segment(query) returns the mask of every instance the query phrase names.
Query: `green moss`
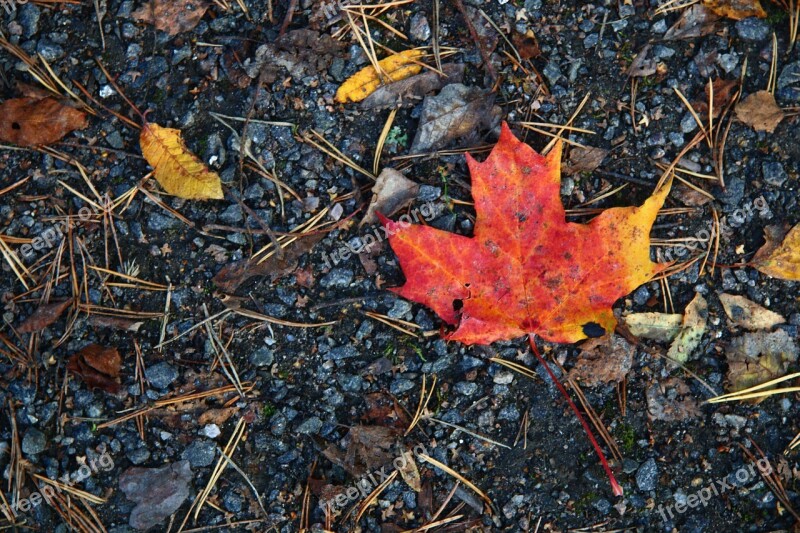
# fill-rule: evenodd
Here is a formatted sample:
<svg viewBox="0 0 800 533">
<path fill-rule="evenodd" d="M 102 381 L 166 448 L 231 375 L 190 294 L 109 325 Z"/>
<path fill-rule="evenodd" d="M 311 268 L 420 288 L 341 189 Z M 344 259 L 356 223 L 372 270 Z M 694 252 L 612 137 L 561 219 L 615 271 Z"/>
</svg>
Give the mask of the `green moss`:
<svg viewBox="0 0 800 533">
<path fill-rule="evenodd" d="M 275 406 L 268 402 L 265 402 L 265 403 L 262 409 L 262 417 L 266 419 L 271 417 L 278 410 Z"/>
<path fill-rule="evenodd" d="M 636 436 L 634 428 L 630 425 L 624 423 L 619 425 L 615 432 L 618 439 L 624 452 L 629 453 L 633 450 L 636 440 Z"/>
</svg>

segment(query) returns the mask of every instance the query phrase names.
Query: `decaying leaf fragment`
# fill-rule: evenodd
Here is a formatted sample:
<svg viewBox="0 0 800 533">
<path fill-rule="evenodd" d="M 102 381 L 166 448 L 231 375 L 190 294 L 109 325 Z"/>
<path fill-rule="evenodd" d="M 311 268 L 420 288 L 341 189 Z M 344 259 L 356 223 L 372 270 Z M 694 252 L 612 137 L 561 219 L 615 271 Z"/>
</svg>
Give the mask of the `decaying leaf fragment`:
<svg viewBox="0 0 800 533">
<path fill-rule="evenodd" d="M 384 80 L 372 65 L 368 66 L 362 69 L 344 82 L 337 91 L 335 98 L 338 103 L 358 102 L 364 99 L 381 86 L 385 82 L 393 82 L 404 79 L 419 73 L 423 67 L 420 62 L 424 54 L 424 50 L 410 49 L 390 56 L 379 61 L 378 64 L 384 74 Z"/>
<path fill-rule="evenodd" d="M 495 127 L 500 121 L 500 108 L 494 105 L 495 99 L 494 93 L 477 87 L 470 87 L 460 84 L 452 84 L 443 88 L 438 95 L 425 97 L 416 134 L 409 151 L 411 155 L 440 149 L 457 139 L 463 146 L 471 140 L 477 140 L 481 131 Z"/>
<path fill-rule="evenodd" d="M 783 111 L 777 104 L 773 94 L 765 90 L 761 90 L 748 96 L 736 106 L 735 112 L 738 119 L 752 128 L 757 131 L 765 131 L 769 133 L 773 133 L 777 125 L 786 117 Z"/>
<path fill-rule="evenodd" d="M 151 0 L 131 14 L 134 18 L 153 25 L 158 29 L 166 32 L 170 35 L 176 35 L 182 32 L 188 31 L 196 27 L 210 5 L 206 0 Z"/>
<path fill-rule="evenodd" d="M 692 301 L 687 305 L 683 319 L 681 329 L 668 351 L 667 356 L 671 359 L 680 363 L 685 363 L 689 357 L 699 344 L 706 329 L 708 312 L 707 307 L 707 303 L 700 293 L 696 293 Z"/>
<path fill-rule="evenodd" d="M 648 387 L 646 394 L 648 417 L 652 420 L 672 422 L 683 420 L 690 417 L 700 416 L 700 411 L 688 385 L 681 378 L 673 377 L 660 382 L 654 383 Z"/>
<path fill-rule="evenodd" d="M 719 16 L 699 3 L 691 5 L 688 9 L 683 11 L 678 21 L 668 30 L 664 36 L 664 40 L 676 40 L 687 39 L 707 35 L 713 32 L 715 28 L 715 23 L 719 20 Z"/>
<path fill-rule="evenodd" d="M 416 197 L 420 186 L 415 182 L 407 178 L 401 173 L 394 169 L 386 167 L 382 170 L 372 188 L 373 196 L 360 226 L 367 224 L 373 224 L 379 222 L 375 212 L 390 216 L 409 204 Z"/>
<path fill-rule="evenodd" d="M 393 464 L 400 473 L 403 479 L 409 487 L 417 493 L 421 491 L 421 479 L 419 471 L 414 458 L 414 454 L 410 451 L 405 451 L 397 460 L 393 461 Z"/>
<path fill-rule="evenodd" d="M 779 314 L 769 310 L 742 296 L 722 293 L 719 297 L 725 311 L 729 318 L 737 325 L 750 330 L 770 329 L 776 325 L 781 324 L 786 322 L 785 318 Z"/>
<path fill-rule="evenodd" d="M 120 381 L 119 376 L 121 365 L 121 356 L 115 347 L 108 348 L 95 344 L 90 344 L 70 357 L 67 368 L 70 372 L 78 376 L 91 388 L 98 388 L 113 394 L 120 391 Z"/>
<path fill-rule="evenodd" d="M 602 148 L 589 146 L 583 147 L 578 146 L 571 149 L 569 153 L 569 159 L 567 164 L 564 169 L 564 173 L 570 175 L 585 172 L 592 172 L 600 165 L 608 153 L 608 150 Z"/>
<path fill-rule="evenodd" d="M 779 377 L 785 374 L 789 364 L 798 361 L 798 346 L 785 330 L 780 329 L 774 332 L 752 332 L 733 339 L 726 352 L 728 363 L 728 372 L 727 376 L 729 392 L 737 392 L 766 382 Z M 754 402 L 762 401 L 763 397 Z"/>
<path fill-rule="evenodd" d="M 44 145 L 59 141 L 71 131 L 83 129 L 88 126 L 87 116 L 84 112 L 61 103 L 54 97 L 39 98 L 31 97 L 24 97 L 8 100 L 0 104 L 0 141 L 13 143 L 19 146 L 27 146 Z"/>
<path fill-rule="evenodd" d="M 580 346 L 581 350 L 574 367 L 568 372 L 571 378 L 579 380 L 581 384 L 590 387 L 608 383 L 616 383 L 622 381 L 632 368 L 635 347 L 622 336 L 612 334 L 602 337 L 588 340 Z"/>
<path fill-rule="evenodd" d="M 282 256 L 274 255 L 261 262 L 251 259 L 245 259 L 228 264 L 217 273 L 213 280 L 219 290 L 228 293 L 234 293 L 242 283 L 254 277 L 261 276 L 269 276 L 274 281 L 287 274 L 297 266 L 297 261 L 301 256 L 309 251 L 325 236 L 321 232 L 300 237 L 284 249 Z"/>
<path fill-rule="evenodd" d="M 669 185 L 662 187 L 640 207 L 608 209 L 586 224 L 567 222 L 560 196 L 561 143 L 557 143 L 547 156 L 542 156 L 515 137 L 504 123 L 499 141 L 485 162 L 480 163 L 468 156 L 476 215 L 473 238 L 421 225 L 396 223 L 385 219 L 391 246 L 397 255 L 406 278 L 406 284 L 393 290 L 402 296 L 430 307 L 447 323 L 458 327 L 448 338 L 467 344 L 485 344 L 532 334 L 553 342 L 570 343 L 590 337 L 598 337 L 614 329 L 617 322 L 611 309 L 616 300 L 652 278 L 667 266 L 650 261 L 649 231 L 669 191 Z"/>
<path fill-rule="evenodd" d="M 186 146 L 178 129 L 165 128 L 153 123 L 145 123 L 140 134 L 140 145 L 143 156 L 153 168 L 155 178 L 165 191 L 181 198 L 194 200 L 217 199 L 223 198 L 223 194 L 220 177 L 214 172 L 210 171 Z"/>
<path fill-rule="evenodd" d="M 739 20 L 750 17 L 755 17 L 764 18 L 768 15 L 761 5 L 759 0 L 702 0 L 702 5 L 711 10 L 717 15 L 735 20 Z"/>
<path fill-rule="evenodd" d="M 443 77 L 437 72 L 427 70 L 411 77 L 381 86 L 360 103 L 361 109 L 378 109 L 414 106 L 428 94 L 440 89 L 445 86 L 454 83 L 461 83 L 464 78 L 465 64 L 443 64 L 442 69 Z"/>
<path fill-rule="evenodd" d="M 21 333 L 29 333 L 41 331 L 58 320 L 63 313 L 72 303 L 71 298 L 63 301 L 49 303 L 41 306 L 34 311 L 28 318 L 23 321 L 16 330 Z"/>
<path fill-rule="evenodd" d="M 800 280 L 800 223 L 787 232 L 787 227 L 775 226 L 769 226 L 765 228 L 766 243 L 757 252 L 749 264 L 761 272 L 773 277 L 788 280 Z"/>
<path fill-rule="evenodd" d="M 652 312 L 636 313 L 626 315 L 623 319 L 630 332 L 636 337 L 654 340 L 664 342 L 672 341 L 679 333 L 683 322 L 683 316 L 679 314 L 658 313 Z"/>
</svg>

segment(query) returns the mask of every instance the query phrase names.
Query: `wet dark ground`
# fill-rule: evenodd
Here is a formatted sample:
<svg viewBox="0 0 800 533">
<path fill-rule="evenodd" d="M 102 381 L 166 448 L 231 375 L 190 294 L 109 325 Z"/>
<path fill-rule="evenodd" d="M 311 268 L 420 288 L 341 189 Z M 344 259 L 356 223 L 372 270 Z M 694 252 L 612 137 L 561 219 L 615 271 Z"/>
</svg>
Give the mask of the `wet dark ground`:
<svg viewBox="0 0 800 533">
<path fill-rule="evenodd" d="M 200 515 L 184 527 L 293 531 L 325 523 L 317 504 L 324 484 L 351 488 L 359 479 L 321 451 L 342 441 L 352 425 L 397 425 L 418 407 L 423 375 L 438 382 L 428 407 L 434 417 L 509 446 L 510 450 L 428 419 L 408 435 L 383 442 L 390 457 L 417 446 L 471 481 L 494 502 L 491 512 L 469 488 L 457 490 L 438 519 L 458 515 L 450 530 L 525 531 L 585 528 L 694 532 L 772 531 L 791 528 L 796 520 L 758 475 L 736 482 L 736 473 L 748 464 L 743 448 L 786 467 L 782 481 L 793 505 L 795 453 L 782 454 L 798 431 L 798 403 L 791 393 L 759 403 L 700 405 L 695 413 L 673 422 L 654 419 L 647 397 L 681 377 L 698 404 L 712 395 L 698 381 L 653 355 L 668 346 L 645 340 L 623 386 L 583 387 L 587 399 L 617 442 L 624 460 L 611 465 L 626 494 L 615 498 L 582 428 L 521 339 L 479 348 L 444 342 L 436 331 L 443 325 L 432 313 L 385 290 L 404 281 L 395 256 L 385 244 L 371 266 L 353 256 L 334 265 L 328 255 L 367 230 L 353 225 L 331 231 L 282 278 L 250 280 L 237 291 L 240 306 L 287 322 L 336 324 L 312 329 L 269 324 L 235 314 L 210 320 L 242 380 L 255 384 L 244 400 L 232 394 L 153 412 L 143 422 L 143 439 L 134 420 L 98 429 L 99 425 L 166 395 L 227 385 L 207 330 L 195 325 L 231 306 L 211 280 L 225 263 L 247 257 L 270 241 L 234 200 L 197 202 L 161 197 L 193 225 L 178 220 L 140 193 L 114 219 L 121 259 L 102 224 L 82 223 L 75 228 L 74 272 L 66 250 L 52 299 L 69 297 L 78 282 L 83 301 L 110 308 L 163 314 L 167 292 L 106 285 L 112 280 L 86 268 L 88 262 L 172 288 L 164 338 L 172 341 L 160 348 L 162 319 L 149 319 L 134 333 L 92 324 L 84 312 L 69 311 L 35 338 L 13 330 L 38 307 L 43 290 L 28 292 L 4 261 L 0 287 L 4 304 L 0 366 L 3 495 L 12 500 L 9 463 L 19 441 L 25 470 L 54 479 L 73 472 L 103 444 L 114 462 L 76 485 L 108 501 L 93 508 L 108 531 L 128 531 L 133 504 L 119 488 L 120 475 L 132 466 L 155 467 L 187 459 L 191 467 L 190 493 L 169 529 L 176 532 L 242 417 L 248 434 L 231 456 L 253 487 L 231 466 L 224 471 Z M 253 65 L 257 47 L 276 40 L 287 6 L 274 1 L 274 21 L 269 21 L 266 2 L 247 1 L 249 19 L 235 1 L 227 12 L 214 5 L 195 29 L 172 37 L 130 17 L 139 4 L 108 0 L 102 48 L 94 5 L 23 6 L 0 21 L 4 36 L 30 54 L 39 52 L 65 82 L 76 80 L 103 104 L 134 118 L 96 65 L 99 58 L 150 121 L 181 129 L 188 144 L 276 232 L 287 232 L 337 202 L 345 219 L 368 202 L 370 181 L 301 140 L 313 128 L 360 165 L 371 169 L 375 146 L 389 113 L 333 103 L 336 88 L 368 60 L 350 33 L 339 46 L 308 53 L 302 46 L 285 51 L 295 68 Z M 532 29 L 542 52 L 516 69 L 501 38 L 492 57 L 498 80 L 492 81 L 454 3 L 441 1 L 440 44 L 458 49 L 449 61 L 466 63 L 465 85 L 493 90 L 503 116 L 519 134 L 522 120 L 564 124 L 588 93 L 588 102 L 573 124 L 597 133 L 570 135 L 571 140 L 611 150 L 597 171 L 565 177 L 562 198 L 568 209 L 594 197 L 606 186 L 630 186 L 592 207 L 637 204 L 647 197 L 661 174 L 657 163 L 669 164 L 699 130 L 673 88 L 695 101 L 710 78 L 739 79 L 746 60 L 745 95 L 767 87 L 774 31 L 777 39 L 778 104 L 788 107 L 800 104 L 799 48 L 788 53 L 788 18 L 775 4 L 767 5 L 767 19 L 720 20 L 714 33 L 673 42 L 661 39 L 680 14 L 655 15 L 655 2 L 528 2 L 464 2 L 482 9 L 507 35 Z M 759 133 L 734 120 L 725 149 L 726 189 L 695 179 L 717 199 L 688 212 L 658 218 L 653 237 L 689 237 L 711 224 L 712 208 L 732 219 L 720 242 L 719 264 L 739 265 L 762 244 L 765 225 L 798 222 L 798 121 L 789 117 L 772 133 Z M 709 301 L 709 328 L 687 366 L 719 393 L 725 392 L 726 344 L 736 335 L 716 296 L 720 291 L 742 295 L 788 318 L 783 330 L 798 338 L 798 283 L 772 279 L 749 267 L 720 268 L 699 276 L 698 264 L 668 282 L 675 312 L 681 313 L 697 291 Z M 61 213 L 75 212 L 86 203 L 63 185 L 93 197 L 76 167 L 40 151 L 0 149 L 0 191 L 28 176 L 27 184 L 0 197 L 0 231 L 9 237 L 40 235 Z M 408 167 L 407 176 L 423 185 L 415 205 L 442 199 L 449 207 L 432 225 L 469 235 L 473 211 L 448 199 L 470 201 L 469 178 L 462 154 L 403 159 L 418 128 L 420 105 L 399 110 L 381 165 Z M 83 163 L 96 190 L 114 200 L 136 186 L 150 169 L 139 155 L 137 132 L 103 110 L 86 128 L 53 147 Z M 363 531 L 398 531 L 423 526 L 447 498 L 455 480 L 417 459 L 424 489 L 417 493 L 398 477 L 358 523 Z M 116 347 L 123 357 L 120 394 L 91 390 L 77 377 L 64 382 L 67 358 L 90 343 Z M 409 45 L 376 28 L 372 36 L 394 49 L 431 44 L 432 2 L 420 1 L 390 10 L 382 20 L 412 36 Z M 305 199 L 302 203 L 284 193 L 284 210 L 273 182 L 238 164 L 242 122 L 230 121 L 237 135 L 210 116 L 246 117 L 253 106 L 249 148 L 259 161 Z M 617 303 L 619 312 L 664 311 L 663 285 L 653 281 Z M 317 3 L 302 1 L 288 29 L 333 34 L 343 23 L 327 25 Z M 624 72 L 647 42 L 661 67 L 655 75 L 639 78 L 632 126 L 631 81 Z M 51 506 L 40 505 L 16 518 L 17 529 L 69 530 Z M 36 83 L 5 50 L 0 55 L 2 98 L 16 97 L 15 82 Z M 658 508 L 696 501 L 691 497 L 727 478 L 731 485 L 702 505 L 669 515 Z M 409 336 L 365 315 L 366 310 L 413 322 L 430 335 Z M 714 174 L 709 149 L 701 143 L 686 155 L 698 173 Z M 528 379 L 487 360 L 495 355 L 533 367 L 540 378 Z M 571 368 L 579 348 L 545 344 L 542 350 Z M 44 282 L 58 246 L 35 257 L 34 278 Z M 471 148 L 496 141 L 495 128 L 447 146 Z M 239 410 L 216 426 L 200 414 L 229 406 Z M 528 131 L 526 142 L 540 150 L 549 138 Z M 138 348 L 147 380 L 142 394 L 136 368 Z M 31 356 L 26 363 L 13 363 L 10 344 Z M 311 492 L 307 524 L 301 522 L 305 487 Z M 680 191 L 668 198 L 668 207 L 685 207 Z M 258 78 L 266 67 L 276 70 L 257 91 Z M 330 528 L 341 532 L 352 526 L 352 516 Z M 36 488 L 26 473 L 20 496 Z M 763 196 L 768 210 L 746 209 Z M 255 501 L 253 486 L 261 496 L 266 516 Z"/>
</svg>

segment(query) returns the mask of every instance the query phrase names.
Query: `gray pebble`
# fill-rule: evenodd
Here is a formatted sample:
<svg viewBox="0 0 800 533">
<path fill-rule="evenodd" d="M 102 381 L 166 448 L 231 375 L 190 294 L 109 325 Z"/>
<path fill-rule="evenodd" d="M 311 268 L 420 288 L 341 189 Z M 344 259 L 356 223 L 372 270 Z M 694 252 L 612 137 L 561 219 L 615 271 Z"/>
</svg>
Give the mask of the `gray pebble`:
<svg viewBox="0 0 800 533">
<path fill-rule="evenodd" d="M 177 370 L 173 366 L 166 362 L 162 362 L 146 368 L 145 373 L 146 378 L 153 388 L 161 390 L 165 389 L 177 379 L 179 374 Z"/>
<path fill-rule="evenodd" d="M 323 423 L 318 417 L 312 416 L 300 424 L 297 429 L 297 433 L 310 435 L 318 433 L 322 427 Z"/>
<path fill-rule="evenodd" d="M 646 492 L 655 490 L 657 486 L 658 474 L 658 467 L 654 459 L 650 458 L 640 466 L 636 473 L 636 482 L 639 490 Z"/>
<path fill-rule="evenodd" d="M 418 13 L 411 17 L 410 26 L 410 34 L 411 38 L 417 41 L 424 42 L 428 40 L 431 36 L 431 30 L 427 18 L 422 13 Z"/>
<path fill-rule="evenodd" d="M 736 22 L 735 27 L 740 38 L 747 41 L 758 42 L 766 40 L 769 36 L 771 30 L 768 22 L 754 17 L 750 17 Z"/>
<path fill-rule="evenodd" d="M 273 352 L 269 348 L 263 347 L 252 353 L 249 357 L 249 362 L 255 366 L 260 367 L 270 366 L 274 360 Z"/>
<path fill-rule="evenodd" d="M 778 187 L 782 186 L 788 178 L 788 176 L 782 164 L 778 162 L 764 162 L 762 165 L 762 174 L 765 182 L 770 185 Z"/>
<path fill-rule="evenodd" d="M 352 270 L 343 268 L 333 268 L 328 274 L 324 276 L 320 282 L 324 288 L 345 288 L 349 286 L 354 277 L 354 273 Z"/>
<path fill-rule="evenodd" d="M 182 453 L 181 458 L 188 461 L 192 467 L 206 467 L 211 465 L 215 459 L 216 451 L 216 442 L 206 439 L 196 439 Z"/>
<path fill-rule="evenodd" d="M 29 428 L 24 435 L 22 442 L 22 450 L 25 455 L 37 455 L 45 450 L 47 443 L 47 438 L 42 432 L 35 428 Z"/>
</svg>

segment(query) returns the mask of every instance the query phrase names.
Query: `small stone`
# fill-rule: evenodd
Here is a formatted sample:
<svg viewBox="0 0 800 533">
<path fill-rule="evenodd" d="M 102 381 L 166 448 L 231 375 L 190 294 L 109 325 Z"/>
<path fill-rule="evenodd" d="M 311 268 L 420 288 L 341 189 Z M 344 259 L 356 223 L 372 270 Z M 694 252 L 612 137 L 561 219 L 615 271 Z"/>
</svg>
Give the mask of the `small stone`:
<svg viewBox="0 0 800 533">
<path fill-rule="evenodd" d="M 737 67 L 738 63 L 738 55 L 734 52 L 727 54 L 720 54 L 717 60 L 717 64 L 727 73 L 731 72 Z"/>
<path fill-rule="evenodd" d="M 510 371 L 498 371 L 493 377 L 493 383 L 498 384 L 506 385 L 512 383 L 514 378 L 514 374 Z"/>
<path fill-rule="evenodd" d="M 687 112 L 682 119 L 680 125 L 682 133 L 690 133 L 694 131 L 698 126 L 697 122 L 692 114 Z"/>
<path fill-rule="evenodd" d="M 208 424 L 200 430 L 200 434 L 212 439 L 218 437 L 221 433 L 220 428 L 215 424 Z"/>
<path fill-rule="evenodd" d="M 749 17 L 736 22 L 735 27 L 740 38 L 747 41 L 758 42 L 766 40 L 771 32 L 769 23 L 764 20 L 753 17 Z"/>
<path fill-rule="evenodd" d="M 410 34 L 411 38 L 417 41 L 424 42 L 428 40 L 431 36 L 431 30 L 427 19 L 422 13 L 418 13 L 411 17 L 410 26 Z"/>
<path fill-rule="evenodd" d="M 25 455 L 37 455 L 45 450 L 47 442 L 47 438 L 42 432 L 35 428 L 29 428 L 24 435 L 22 443 L 22 450 Z"/>
<path fill-rule="evenodd" d="M 454 389 L 456 393 L 466 396 L 471 396 L 478 392 L 478 385 L 473 382 L 459 382 L 455 384 Z"/>
<path fill-rule="evenodd" d="M 412 305 L 409 301 L 405 300 L 397 300 L 390 311 L 386 314 L 391 318 L 400 319 L 404 318 L 406 314 L 410 313 L 412 309 Z"/>
<path fill-rule="evenodd" d="M 640 466 L 636 473 L 636 482 L 639 489 L 644 492 L 648 492 L 656 489 L 658 477 L 658 467 L 654 459 L 650 458 Z"/>
<path fill-rule="evenodd" d="M 310 435 L 318 433 L 322 427 L 323 423 L 318 417 L 314 416 L 309 418 L 300 424 L 297 429 L 297 433 Z"/>
<path fill-rule="evenodd" d="M 50 40 L 43 37 L 37 44 L 36 51 L 41 56 L 47 61 L 52 63 L 62 58 L 65 54 L 64 48 Z"/>
<path fill-rule="evenodd" d="M 778 162 L 764 162 L 762 165 L 762 174 L 764 179 L 767 184 L 778 187 L 782 186 L 788 178 L 788 176 L 782 164 Z"/>
<path fill-rule="evenodd" d="M 274 360 L 273 352 L 269 348 L 263 347 L 257 350 L 249 356 L 249 362 L 255 366 L 260 367 L 270 366 Z"/>
<path fill-rule="evenodd" d="M 353 271 L 345 268 L 334 268 L 321 279 L 320 283 L 323 287 L 328 289 L 333 288 L 345 288 L 349 286 L 354 277 Z"/>
<path fill-rule="evenodd" d="M 358 356 L 358 352 L 354 346 L 350 344 L 345 345 L 332 348 L 329 352 L 329 357 L 336 361 L 356 357 Z"/>
<path fill-rule="evenodd" d="M 214 441 L 206 439 L 196 439 L 182 453 L 181 458 L 188 461 L 192 467 L 206 467 L 211 465 L 215 458 L 217 445 Z"/>
<path fill-rule="evenodd" d="M 561 70 L 557 61 L 551 60 L 547 64 L 542 72 L 547 79 L 551 85 L 555 85 L 562 76 Z"/>
<path fill-rule="evenodd" d="M 145 375 L 151 386 L 160 390 L 165 389 L 177 379 L 179 374 L 177 370 L 171 365 L 165 362 L 162 362 L 145 369 Z"/>
<path fill-rule="evenodd" d="M 243 506 L 243 500 L 241 496 L 236 492 L 231 489 L 224 494 L 222 499 L 223 505 L 227 510 L 233 513 L 241 513 Z"/>
<path fill-rule="evenodd" d="M 238 224 L 242 222 L 243 218 L 243 212 L 241 207 L 237 204 L 233 204 L 226 208 L 219 216 L 220 220 L 227 224 L 232 225 Z"/>
<path fill-rule="evenodd" d="M 396 379 L 391 383 L 390 388 L 390 392 L 395 395 L 398 395 L 409 390 L 413 389 L 415 386 L 415 382 L 411 380 L 402 378 L 400 379 Z"/>
</svg>

